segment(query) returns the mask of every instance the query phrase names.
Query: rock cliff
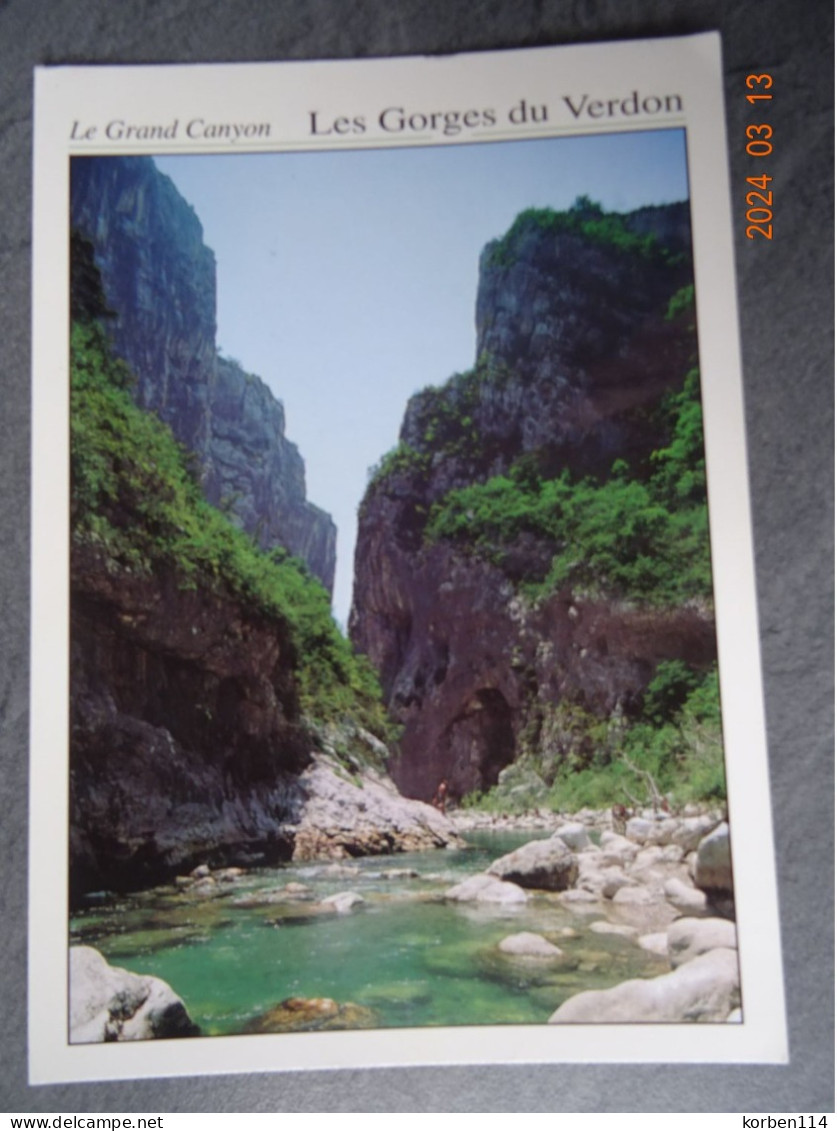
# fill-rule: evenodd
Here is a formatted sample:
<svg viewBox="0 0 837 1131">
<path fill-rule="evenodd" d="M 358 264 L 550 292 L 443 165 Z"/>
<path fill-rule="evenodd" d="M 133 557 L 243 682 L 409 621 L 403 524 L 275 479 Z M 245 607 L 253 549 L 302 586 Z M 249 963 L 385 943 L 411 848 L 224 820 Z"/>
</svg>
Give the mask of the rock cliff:
<svg viewBox="0 0 837 1131">
<path fill-rule="evenodd" d="M 73 239 L 70 348 L 71 516 L 70 893 L 73 903 L 92 891 L 122 891 L 154 884 L 199 865 L 268 864 L 293 858 L 405 851 L 458 841 L 452 825 L 434 809 L 400 797 L 383 770 L 388 732 L 375 675 L 354 654 L 331 616 L 329 597 L 322 585 L 286 550 L 262 551 L 239 528 L 244 524 L 263 548 L 280 544 L 304 557 L 330 581 L 334 558 L 333 523 L 305 501 L 304 466 L 296 448 L 284 439 L 284 411 L 260 380 L 215 355 L 208 294 L 215 291 L 211 257 L 201 243 L 199 223 L 149 161 L 101 162 L 74 181 L 79 232 Z M 94 189 L 84 190 L 86 176 L 97 184 L 101 211 L 85 212 Z M 173 211 L 177 216 L 165 240 L 153 225 Z M 191 436 L 191 453 L 175 441 L 172 430 Z M 174 238 L 181 223 L 188 237 L 180 246 Z M 194 461 L 205 469 L 199 484 Z"/>
<path fill-rule="evenodd" d="M 149 577 L 115 570 L 94 547 L 76 545 L 72 559 L 71 690 L 72 712 L 71 787 L 71 896 L 92 890 L 143 887 L 210 858 L 219 862 L 274 861 L 291 855 L 294 838 L 280 836 L 277 830 L 289 817 L 295 777 L 310 761 L 310 737 L 304 727 L 293 677 L 293 655 L 288 625 L 279 618 L 268 619 L 236 600 L 198 588 L 184 592 L 174 571 L 158 569 Z"/>
<path fill-rule="evenodd" d="M 493 541 L 480 530 L 476 504 L 462 503 L 462 536 L 455 538 L 438 529 L 439 508 L 467 487 L 496 484 L 540 504 L 544 486 L 568 492 L 567 482 L 607 483 L 617 461 L 644 485 L 656 474 L 655 453 L 671 441 L 671 416 L 665 409 L 696 353 L 694 330 L 688 319 L 674 316 L 671 297 L 688 293 L 691 271 L 688 206 L 674 204 L 617 217 L 582 199 L 567 213 L 523 213 L 504 237 L 489 244 L 481 257 L 476 313 L 477 344 L 475 369 L 415 395 L 407 406 L 398 447 L 381 462 L 361 505 L 350 632 L 354 643 L 375 663 L 392 712 L 404 728 L 394 780 L 410 796 L 428 798 L 444 777 L 454 797 L 495 784 L 504 768 L 534 751 L 554 767 L 578 745 L 579 714 L 605 720 L 631 716 L 660 662 L 677 660 L 699 669 L 710 665 L 715 655 L 714 625 L 709 597 L 685 601 L 636 599 L 627 586 L 559 583 L 543 586 L 558 552 L 571 553 L 572 543 L 549 531 L 556 509 L 504 515 Z M 612 536 L 615 544 L 634 537 L 628 517 Z M 542 584 L 536 598 L 526 587 Z"/>
<path fill-rule="evenodd" d="M 209 500 L 220 506 L 265 548 L 279 544 L 303 560 L 329 591 L 333 588 L 337 530 L 328 515 L 305 500 L 304 464 L 295 446 L 285 438 L 284 411 L 265 385 L 233 363 L 216 357 L 216 279 L 214 254 L 204 244 L 200 220 L 169 179 L 147 157 L 75 158 L 72 165 L 71 214 L 73 229 L 91 243 L 107 304 L 113 313 L 111 330 L 115 351 L 129 364 L 137 379 L 135 394 L 139 405 L 156 413 L 172 430 L 176 438 L 195 455 Z"/>
<path fill-rule="evenodd" d="M 70 892 L 73 903 L 89 891 L 121 891 L 150 886 L 200 865 L 268 865 L 291 859 L 335 858 L 440 847 L 459 840 L 450 822 L 429 806 L 401 797 L 386 774 L 372 766 L 386 753 L 382 743 L 354 724 L 317 730 L 300 706 L 297 647 L 288 621 L 220 590 L 200 585 L 186 591 L 176 571 L 159 564 L 150 575 L 119 569 L 94 545 L 77 542 L 72 555 L 70 845 Z"/>
<path fill-rule="evenodd" d="M 264 550 L 280 544 L 306 563 L 331 594 L 333 588 L 336 550 L 336 528 L 329 515 L 306 500 L 305 464 L 296 446 L 285 438 L 284 408 L 259 378 L 243 371 L 234 361 L 218 357 L 209 398 L 210 429 L 204 486 L 207 499 L 239 523 Z"/>
</svg>

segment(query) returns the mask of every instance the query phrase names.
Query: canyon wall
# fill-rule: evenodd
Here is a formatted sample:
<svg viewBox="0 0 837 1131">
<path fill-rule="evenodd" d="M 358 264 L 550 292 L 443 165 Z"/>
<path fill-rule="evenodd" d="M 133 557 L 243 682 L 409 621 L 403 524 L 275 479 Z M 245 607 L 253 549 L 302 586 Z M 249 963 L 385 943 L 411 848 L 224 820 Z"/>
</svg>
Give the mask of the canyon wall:
<svg viewBox="0 0 837 1131">
<path fill-rule="evenodd" d="M 330 592 L 333 588 L 337 532 L 330 516 L 306 500 L 304 466 L 296 446 L 286 439 L 284 410 L 265 384 L 233 362 L 216 356 L 216 269 L 214 253 L 204 245 L 201 221 L 170 180 L 147 157 L 75 158 L 72 163 L 71 218 L 73 230 L 90 243 L 111 313 L 110 330 L 115 352 L 128 363 L 137 379 L 135 393 L 138 405 L 156 413 L 194 455 L 208 499 L 221 507 L 264 548 L 280 545 L 302 559 Z"/>
<path fill-rule="evenodd" d="M 284 409 L 261 380 L 215 353 L 215 265 L 194 213 L 148 158 L 78 159 L 73 166 L 71 409 L 70 897 L 74 905 L 101 891 L 123 891 L 159 883 L 201 864 L 269 865 L 289 858 L 332 857 L 440 846 L 456 839 L 450 824 L 433 809 L 402 799 L 383 772 L 387 726 L 374 676 L 359 664 L 332 619 L 329 596 L 335 557 L 335 524 L 305 499 L 305 468 L 297 448 L 285 438 Z"/>
<path fill-rule="evenodd" d="M 399 787 L 412 796 L 428 798 L 445 778 L 454 797 L 495 784 L 503 768 L 536 752 L 540 769 L 556 767 L 579 740 L 578 717 L 619 720 L 635 711 L 658 665 L 668 659 L 705 669 L 716 656 L 711 599 L 644 601 L 615 585 L 543 584 L 557 553 L 572 548 L 519 520 L 512 534 L 489 542 L 473 513 L 474 538 L 432 535 L 437 508 L 469 485 L 512 482 L 534 492 L 563 475 L 575 482 L 607 483 L 617 461 L 642 483 L 654 475 L 654 453 L 671 441 L 667 399 L 681 387 L 697 350 L 692 319 L 678 315 L 671 298 L 686 295 L 692 281 L 688 205 L 669 205 L 614 217 L 582 199 L 566 214 L 535 210 L 522 214 L 504 237 L 489 244 L 482 255 L 476 309 L 476 362 L 473 370 L 416 394 L 407 406 L 398 445 L 374 473 L 360 510 L 351 637 L 378 669 L 391 711 L 404 728 L 394 774 Z M 629 536 L 617 529 L 613 542 Z"/>
</svg>

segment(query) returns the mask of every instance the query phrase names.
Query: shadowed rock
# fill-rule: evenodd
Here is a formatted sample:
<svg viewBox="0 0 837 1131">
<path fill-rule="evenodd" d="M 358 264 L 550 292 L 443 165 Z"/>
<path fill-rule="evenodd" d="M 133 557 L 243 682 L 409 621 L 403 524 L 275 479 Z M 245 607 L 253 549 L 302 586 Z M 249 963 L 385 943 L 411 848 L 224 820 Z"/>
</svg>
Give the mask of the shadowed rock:
<svg viewBox="0 0 837 1131">
<path fill-rule="evenodd" d="M 697 849 L 697 857 L 695 867 L 695 885 L 707 893 L 731 895 L 733 889 L 732 868 L 729 831 L 729 826 L 725 821 L 700 842 Z"/>
<path fill-rule="evenodd" d="M 102 955 L 90 946 L 71 947 L 69 974 L 70 1004 L 70 1042 L 75 1044 L 198 1036 L 200 1030 L 191 1020 L 182 1001 L 167 983 L 153 976 L 134 974 L 120 968 L 110 966 Z"/>
<path fill-rule="evenodd" d="M 454 539 L 426 539 L 427 516 L 452 491 L 528 469 L 546 481 L 566 470 L 573 479 L 608 477 L 616 457 L 639 466 L 668 439 L 660 408 L 667 393 L 679 387 L 696 347 L 692 327 L 665 315 L 671 295 L 691 281 L 688 207 L 681 203 L 630 213 L 611 222 L 656 237 L 665 254 L 634 254 L 588 236 L 572 222 L 558 231 L 536 215 L 521 215 L 507 234 L 486 247 L 480 259 L 475 367 L 412 396 L 404 415 L 396 457 L 385 461 L 372 478 L 360 509 L 350 634 L 378 670 L 389 707 L 404 730 L 392 776 L 404 793 L 429 800 L 443 778 L 453 799 L 498 784 L 525 806 L 537 801 L 547 780 L 538 766 L 517 766 L 524 742 L 548 729 L 548 705 L 573 703 L 601 720 L 642 695 L 656 666 L 667 659 L 708 666 L 716 653 L 712 612 L 694 603 L 660 609 L 564 588 L 532 602 L 520 599 L 520 584 L 545 580 L 561 542 L 543 531 L 521 529 L 502 538 L 490 556 L 472 552 Z"/>
</svg>

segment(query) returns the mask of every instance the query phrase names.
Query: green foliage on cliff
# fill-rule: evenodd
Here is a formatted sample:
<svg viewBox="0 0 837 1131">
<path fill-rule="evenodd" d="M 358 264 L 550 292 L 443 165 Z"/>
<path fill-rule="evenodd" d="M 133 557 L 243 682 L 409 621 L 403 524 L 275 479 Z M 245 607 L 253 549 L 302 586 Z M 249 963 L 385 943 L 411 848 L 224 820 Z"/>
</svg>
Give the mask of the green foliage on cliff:
<svg viewBox="0 0 837 1131">
<path fill-rule="evenodd" d="M 441 386 L 427 386 L 412 397 L 410 409 L 415 445 L 402 440 L 368 471 L 370 486 L 378 485 L 399 474 L 428 475 L 433 457 L 478 458 L 483 452 L 483 440 L 477 424 L 477 415 L 484 387 L 501 388 L 513 375 L 505 363 L 484 354 L 470 370 L 455 374 Z"/>
<path fill-rule="evenodd" d="M 604 808 L 617 803 L 645 806 L 654 801 L 648 774 L 655 788 L 675 802 L 721 802 L 726 798 L 717 667 L 701 673 L 676 660 L 661 663 L 647 688 L 637 716 L 630 722 L 623 718 L 600 719 L 579 706 L 563 703 L 544 711 L 530 747 L 522 752 L 515 764 L 516 776 L 525 782 L 528 773 L 533 782 L 543 782 L 542 788 L 529 791 L 506 783 L 468 799 L 469 805 L 493 811 L 513 811 L 537 805 L 569 813 L 585 807 Z"/>
<path fill-rule="evenodd" d="M 202 588 L 238 599 L 257 614 L 279 619 L 289 630 L 295 656 L 295 674 L 303 710 L 314 721 L 337 721 L 348 714 L 380 737 L 386 737 L 388 729 L 376 675 L 365 659 L 356 655 L 333 621 L 328 595 L 303 564 L 280 549 L 267 554 L 202 497 L 192 466 L 195 458 L 175 440 L 167 426 L 135 404 L 128 391 L 133 379 L 127 366 L 111 356 L 105 334 L 95 322 L 82 320 L 73 325 L 71 343 L 71 517 L 74 543 L 96 547 L 114 571 L 149 575 L 163 567 L 173 570 L 182 589 Z"/>
<path fill-rule="evenodd" d="M 604 807 L 615 803 L 647 805 L 654 801 L 647 774 L 658 790 L 678 803 L 691 801 L 722 802 L 726 796 L 717 671 L 716 667 L 702 676 L 678 665 L 661 665 L 646 694 L 642 711 L 637 721 L 612 735 L 610 742 L 597 746 L 590 760 L 569 760 L 562 764 L 551 785 L 546 803 L 555 810 L 570 811 L 587 806 Z M 662 672 L 663 667 L 680 667 L 692 688 L 677 708 L 660 711 L 661 704 L 652 688 L 656 680 L 656 690 L 671 680 L 671 672 Z"/>
<path fill-rule="evenodd" d="M 658 497 L 670 507 L 706 506 L 706 481 L 702 410 L 700 400 L 699 377 L 697 369 L 688 372 L 681 390 L 669 394 L 664 398 L 663 410 L 669 417 L 669 444 L 651 454 L 651 461 L 654 468 L 651 484 Z"/>
<path fill-rule="evenodd" d="M 640 236 L 630 231 L 620 214 L 606 211 L 587 196 L 579 196 L 568 210 L 558 211 L 548 208 L 529 208 L 520 213 L 504 236 L 490 244 L 488 248 L 488 264 L 495 267 L 508 267 L 515 261 L 519 242 L 526 233 L 534 231 L 548 235 L 569 234 L 583 237 L 591 243 L 650 259 L 663 253 L 655 236 L 649 234 Z"/>
<path fill-rule="evenodd" d="M 681 315 L 688 312 L 692 317 L 692 324 L 690 328 L 694 330 L 695 302 L 695 288 L 693 283 L 681 287 L 671 298 L 665 316 L 667 321 L 673 321 Z"/>
<path fill-rule="evenodd" d="M 406 473 L 425 473 L 429 465 L 429 457 L 402 441 L 383 456 L 380 461 L 369 469 L 368 474 L 370 486 L 383 482 L 395 475 Z"/>
<path fill-rule="evenodd" d="M 528 534 L 555 547 L 549 572 L 529 585 L 530 596 L 537 599 L 565 586 L 658 604 L 672 604 L 694 597 L 709 597 L 711 590 L 701 411 L 697 370 L 689 372 L 680 391 L 667 395 L 662 410 L 669 420 L 669 443 L 651 454 L 651 474 L 640 477 L 623 461 L 616 461 L 610 478 L 602 482 L 591 479 L 573 480 L 568 471 L 553 479 L 543 479 L 525 456 L 507 475 L 453 490 L 431 508 L 426 534 L 427 541 L 449 540 L 502 567 L 505 552 L 518 538 Z"/>
</svg>

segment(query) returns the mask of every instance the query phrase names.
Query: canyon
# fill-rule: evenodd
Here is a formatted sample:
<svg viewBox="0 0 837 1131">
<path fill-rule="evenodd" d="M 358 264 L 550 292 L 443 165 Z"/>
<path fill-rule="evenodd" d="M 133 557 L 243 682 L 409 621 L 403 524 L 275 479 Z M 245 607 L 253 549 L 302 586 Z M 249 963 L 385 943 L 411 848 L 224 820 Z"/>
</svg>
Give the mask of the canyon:
<svg viewBox="0 0 837 1131">
<path fill-rule="evenodd" d="M 567 212 L 531 209 L 484 249 L 479 267 L 474 368 L 415 394 L 407 405 L 397 447 L 375 469 L 360 508 L 349 647 L 330 619 L 326 595 L 333 585 L 336 531 L 330 517 L 306 499 L 303 457 L 287 438 L 284 408 L 263 382 L 216 349 L 215 261 L 195 212 L 149 158 L 76 158 L 73 163 L 74 295 L 82 320 L 92 312 L 106 331 L 108 349 L 128 367 L 132 401 L 169 427 L 204 498 L 267 553 L 268 572 L 293 557 L 326 591 L 271 573 L 278 596 L 258 596 L 231 547 L 208 549 L 176 525 L 158 536 L 140 498 L 109 502 L 105 536 L 89 514 L 74 536 L 72 579 L 71 871 L 73 892 L 146 886 L 208 861 L 215 867 L 457 844 L 455 829 L 427 803 L 443 781 L 453 803 L 507 781 L 526 781 L 537 804 L 562 770 L 605 765 L 628 726 L 649 717 L 649 693 L 664 671 L 676 670 L 679 685 L 665 690 L 669 717 L 714 665 L 716 649 L 711 592 L 688 572 L 708 574 L 708 543 L 681 522 L 706 512 L 699 475 L 683 476 L 684 422 L 699 421 L 688 204 L 669 204 L 616 215 L 581 197 Z M 586 563 L 569 525 L 574 498 L 616 485 L 618 507 L 605 536 L 620 556 L 617 573 Z M 661 540 L 684 545 L 681 589 L 627 574 L 654 558 Z M 498 491 L 520 508 L 494 529 L 479 508 Z M 149 523 L 142 546 L 129 531 L 136 523 Z M 170 481 L 155 479 L 153 491 L 166 501 Z"/>
<path fill-rule="evenodd" d="M 372 471 L 360 509 L 349 641 L 330 615 L 337 531 L 329 516 L 307 500 L 303 456 L 287 438 L 284 407 L 263 381 L 216 348 L 216 264 L 194 211 L 149 158 L 74 158 L 72 173 L 70 816 L 71 1040 L 81 1042 L 326 1028 L 603 1021 L 736 1021 L 740 1019 L 731 859 L 724 801 L 688 204 L 670 204 L 611 214 L 584 196 L 566 210 L 528 209 L 484 249 L 479 265 L 474 366 L 411 396 L 396 445 Z M 603 797 L 571 807 L 572 783 L 584 779 Z M 371 858 L 401 853 L 400 868 Z"/>
<path fill-rule="evenodd" d="M 302 559 L 330 592 L 333 587 L 337 532 L 331 517 L 306 499 L 304 463 L 295 445 L 286 438 L 284 409 L 263 381 L 233 361 L 219 356 L 216 346 L 216 267 L 214 254 L 204 243 L 200 220 L 172 183 L 147 157 L 75 159 L 72 166 L 71 221 L 74 231 L 91 244 L 107 302 L 114 316 L 110 321 L 114 351 L 129 365 L 136 378 L 135 394 L 138 405 L 157 414 L 195 457 L 207 499 L 221 508 L 265 549 L 280 545 Z"/>
<path fill-rule="evenodd" d="M 570 474 L 575 481 L 607 481 L 616 462 L 647 481 L 669 425 L 661 408 L 680 386 L 696 352 L 693 322 L 672 313 L 671 300 L 692 282 L 688 205 L 672 204 L 615 217 L 582 199 L 570 214 L 523 213 L 504 237 L 487 245 L 481 258 L 476 310 L 475 368 L 416 394 L 407 406 L 396 450 L 380 464 L 360 508 L 351 637 L 379 671 L 389 708 L 404 729 L 393 770 L 396 782 L 408 795 L 429 799 L 442 779 L 455 799 L 496 785 L 501 771 L 536 751 L 538 772 L 549 749 L 553 767 L 574 752 L 577 712 L 599 719 L 625 718 L 635 712 L 658 665 L 674 660 L 705 671 L 715 658 L 714 620 L 709 599 L 655 602 L 636 600 L 624 588 L 560 585 L 532 600 L 525 587 L 543 581 L 561 544 L 527 523 L 480 555 L 473 546 L 480 532 L 472 509 L 465 516 L 463 539 L 433 537 L 431 517 L 460 490 L 515 475 L 524 488 Z M 613 529 L 613 544 L 626 540 L 623 530 Z"/>
</svg>

